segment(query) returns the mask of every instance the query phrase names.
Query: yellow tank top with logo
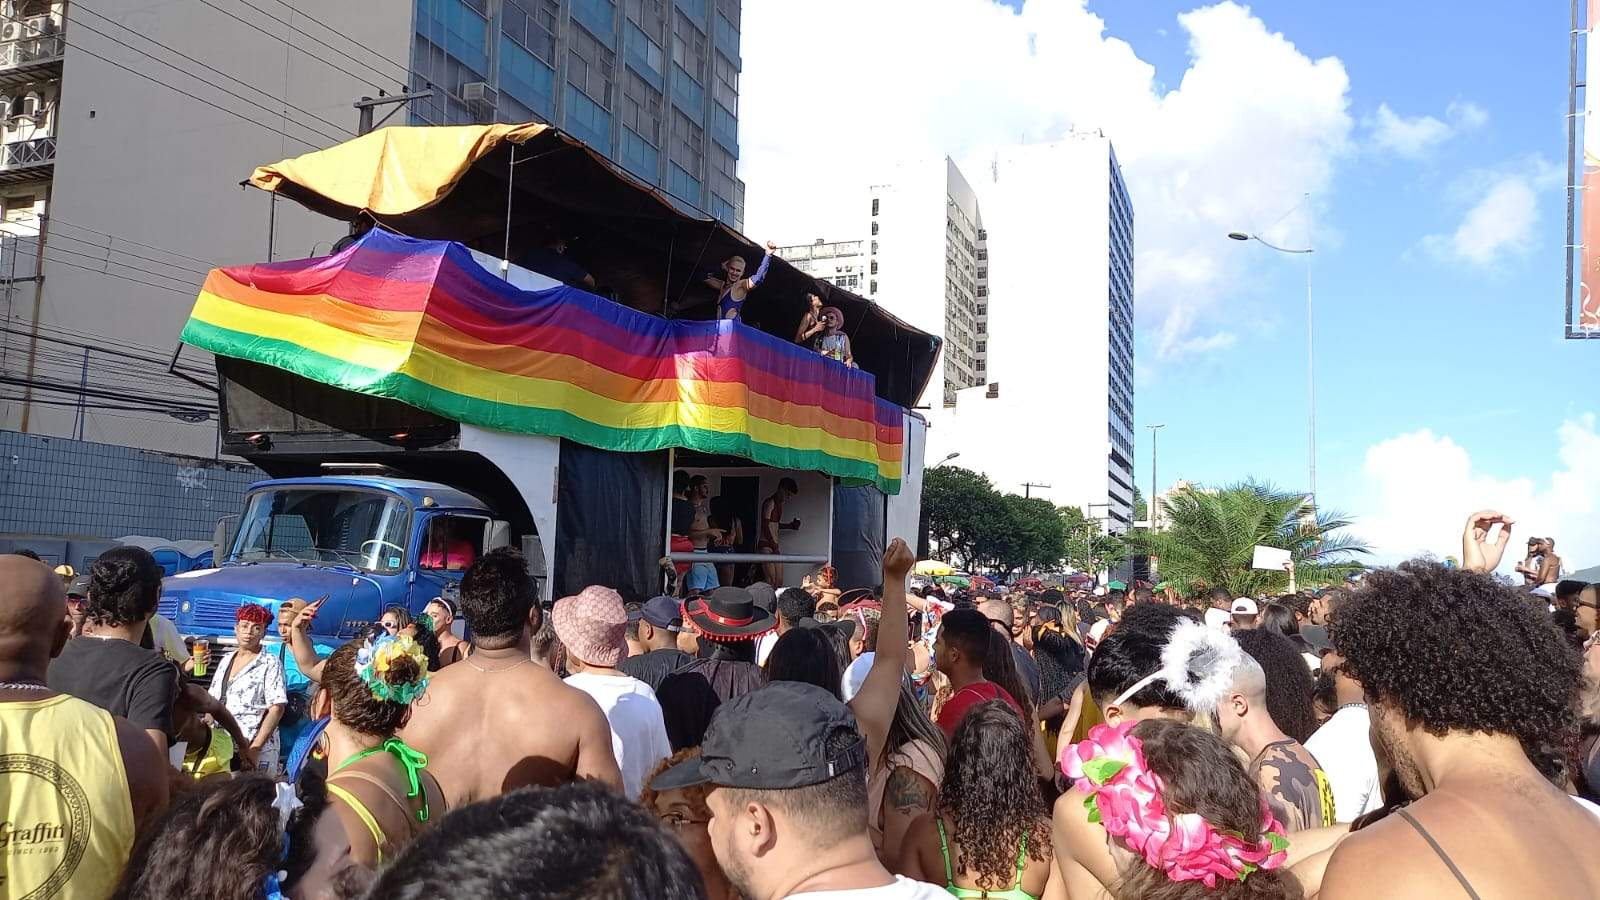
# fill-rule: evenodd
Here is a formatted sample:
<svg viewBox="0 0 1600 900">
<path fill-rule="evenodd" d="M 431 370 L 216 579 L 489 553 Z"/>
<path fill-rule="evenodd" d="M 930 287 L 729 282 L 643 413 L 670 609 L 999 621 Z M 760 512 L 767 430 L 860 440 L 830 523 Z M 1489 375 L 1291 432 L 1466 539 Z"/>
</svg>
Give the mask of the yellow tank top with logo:
<svg viewBox="0 0 1600 900">
<path fill-rule="evenodd" d="M 63 694 L 43 700 L 0 703 L 0 900 L 103 899 L 113 891 L 134 843 L 134 824 L 127 779 L 111 714 L 89 703 Z"/>
</svg>

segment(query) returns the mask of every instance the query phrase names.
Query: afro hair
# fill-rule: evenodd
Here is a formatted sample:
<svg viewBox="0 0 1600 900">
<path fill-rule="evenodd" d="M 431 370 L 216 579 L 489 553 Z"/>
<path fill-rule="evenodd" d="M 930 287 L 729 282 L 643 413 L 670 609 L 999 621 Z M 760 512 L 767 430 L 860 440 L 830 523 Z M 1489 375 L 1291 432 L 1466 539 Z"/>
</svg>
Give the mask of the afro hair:
<svg viewBox="0 0 1600 900">
<path fill-rule="evenodd" d="M 1363 686 L 1369 698 L 1392 704 L 1434 736 L 1456 731 L 1512 735 L 1529 751 L 1551 744 L 1565 745 L 1576 729 L 1576 705 L 1582 680 L 1582 660 L 1541 610 L 1536 610 L 1519 594 L 1485 574 L 1414 560 L 1395 569 L 1373 571 L 1362 586 L 1341 603 L 1330 629 L 1335 648 L 1345 660 L 1345 670 Z"/>
</svg>

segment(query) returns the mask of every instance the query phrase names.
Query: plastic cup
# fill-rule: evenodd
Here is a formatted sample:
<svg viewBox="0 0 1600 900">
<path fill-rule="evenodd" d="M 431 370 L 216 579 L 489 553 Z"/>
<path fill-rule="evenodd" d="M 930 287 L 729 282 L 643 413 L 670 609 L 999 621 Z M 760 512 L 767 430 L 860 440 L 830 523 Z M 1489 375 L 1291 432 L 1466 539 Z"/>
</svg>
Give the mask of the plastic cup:
<svg viewBox="0 0 1600 900">
<path fill-rule="evenodd" d="M 193 674 L 197 676 L 206 676 L 207 668 L 209 661 L 209 640 L 194 640 L 192 651 L 194 659 Z"/>
</svg>

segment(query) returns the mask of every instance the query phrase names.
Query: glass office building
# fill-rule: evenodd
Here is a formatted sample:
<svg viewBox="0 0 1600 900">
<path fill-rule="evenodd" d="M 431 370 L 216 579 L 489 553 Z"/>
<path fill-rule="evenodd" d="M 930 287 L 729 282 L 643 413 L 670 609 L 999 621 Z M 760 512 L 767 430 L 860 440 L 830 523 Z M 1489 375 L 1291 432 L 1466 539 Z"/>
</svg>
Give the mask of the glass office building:
<svg viewBox="0 0 1600 900">
<path fill-rule="evenodd" d="M 413 123 L 422 124 L 543 121 L 573 134 L 683 206 L 742 229 L 745 184 L 736 175 L 741 6 L 735 0 L 416 0 L 411 70 L 413 90 L 431 86 L 435 96 L 409 105 Z"/>
</svg>

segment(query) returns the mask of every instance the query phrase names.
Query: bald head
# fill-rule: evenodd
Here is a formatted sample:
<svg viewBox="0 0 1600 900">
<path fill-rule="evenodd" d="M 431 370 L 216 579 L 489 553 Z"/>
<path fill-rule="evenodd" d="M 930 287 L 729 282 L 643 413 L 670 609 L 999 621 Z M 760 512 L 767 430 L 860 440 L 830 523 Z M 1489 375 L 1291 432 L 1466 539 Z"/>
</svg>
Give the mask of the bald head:
<svg viewBox="0 0 1600 900">
<path fill-rule="evenodd" d="M 990 597 L 985 599 L 978 604 L 978 610 L 986 617 L 992 621 L 998 623 L 1009 633 L 1013 623 L 1014 610 L 1009 601 L 999 598 Z"/>
<path fill-rule="evenodd" d="M 0 665 L 16 670 L 37 670 L 36 674 L 42 675 L 50 660 L 65 642 L 67 631 L 65 592 L 59 577 L 44 564 L 21 556 L 3 555 L 0 559 Z"/>
</svg>

